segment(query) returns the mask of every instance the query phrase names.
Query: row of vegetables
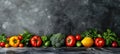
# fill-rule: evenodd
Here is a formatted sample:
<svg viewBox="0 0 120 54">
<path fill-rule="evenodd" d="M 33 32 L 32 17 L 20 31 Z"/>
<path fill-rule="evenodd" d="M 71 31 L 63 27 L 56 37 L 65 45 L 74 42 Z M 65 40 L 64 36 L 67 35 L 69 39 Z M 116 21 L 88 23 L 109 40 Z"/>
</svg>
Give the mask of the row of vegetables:
<svg viewBox="0 0 120 54">
<path fill-rule="evenodd" d="M 1 34 L 0 37 L 0 47 L 7 47 L 5 48 L 12 47 L 87 47 L 85 48 L 94 47 L 100 47 L 98 48 L 105 47 L 119 47 L 120 45 L 120 40 L 119 36 L 118 38 L 116 34 L 109 29 L 108 28 L 105 32 L 101 33 L 98 32 L 97 29 L 89 29 L 89 30 L 82 32 L 84 33 L 73 35 L 67 35 L 60 33 L 53 34 L 40 36 L 31 34 L 31 33 L 25 31 L 23 34 L 21 34 L 13 36 L 6 36 L 5 34 Z"/>
</svg>

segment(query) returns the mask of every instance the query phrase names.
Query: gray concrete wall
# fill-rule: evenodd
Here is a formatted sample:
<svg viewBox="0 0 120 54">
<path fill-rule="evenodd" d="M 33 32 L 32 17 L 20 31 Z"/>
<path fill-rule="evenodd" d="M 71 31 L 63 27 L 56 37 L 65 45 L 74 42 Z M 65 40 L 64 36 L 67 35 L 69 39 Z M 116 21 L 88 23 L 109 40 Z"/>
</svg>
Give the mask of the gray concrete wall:
<svg viewBox="0 0 120 54">
<path fill-rule="evenodd" d="M 0 0 L 0 33 L 6 33 L 8 35 L 14 35 L 20 33 L 21 33 L 25 30 L 27 30 L 31 32 L 39 35 L 55 33 L 61 32 L 62 33 L 68 34 L 73 33 L 71 34 L 80 33 L 86 30 L 87 29 L 92 28 L 96 28 L 100 31 L 104 31 L 106 28 L 110 28 L 118 34 L 119 34 L 120 30 L 120 0 Z"/>
</svg>

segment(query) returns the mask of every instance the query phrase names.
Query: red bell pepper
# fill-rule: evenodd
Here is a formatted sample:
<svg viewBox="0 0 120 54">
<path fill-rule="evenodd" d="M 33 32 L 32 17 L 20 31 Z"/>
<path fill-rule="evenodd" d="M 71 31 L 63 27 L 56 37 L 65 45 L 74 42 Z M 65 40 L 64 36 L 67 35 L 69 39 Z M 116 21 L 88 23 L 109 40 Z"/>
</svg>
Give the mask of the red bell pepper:
<svg viewBox="0 0 120 54">
<path fill-rule="evenodd" d="M 40 36 L 33 36 L 30 40 L 31 45 L 34 47 L 38 47 L 42 45 L 42 41 Z"/>
</svg>

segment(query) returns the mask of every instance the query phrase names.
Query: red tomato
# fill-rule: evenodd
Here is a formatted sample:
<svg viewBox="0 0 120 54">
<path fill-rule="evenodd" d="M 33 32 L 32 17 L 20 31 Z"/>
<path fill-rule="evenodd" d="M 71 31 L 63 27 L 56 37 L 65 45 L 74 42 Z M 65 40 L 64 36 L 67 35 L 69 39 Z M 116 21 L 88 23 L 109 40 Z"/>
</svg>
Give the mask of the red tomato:
<svg viewBox="0 0 120 54">
<path fill-rule="evenodd" d="M 23 48 L 21 47 L 23 47 L 25 46 L 21 43 L 20 42 L 19 47 Z"/>
<path fill-rule="evenodd" d="M 0 46 L 1 48 L 1 43 L 3 42 L 0 42 Z"/>
<path fill-rule="evenodd" d="M 112 47 L 117 47 L 118 45 L 116 41 L 112 42 Z"/>
<path fill-rule="evenodd" d="M 3 42 L 1 42 L 0 45 L 1 47 L 5 47 L 5 43 Z"/>
<path fill-rule="evenodd" d="M 31 44 L 33 47 L 37 47 L 41 46 L 42 42 L 41 37 L 39 36 L 33 36 L 30 40 Z"/>
<path fill-rule="evenodd" d="M 76 43 L 76 38 L 74 36 L 70 35 L 66 37 L 66 46 L 71 47 L 73 47 Z"/>
<path fill-rule="evenodd" d="M 82 35 L 78 34 L 74 37 L 76 37 L 76 40 L 81 40 L 81 36 Z"/>
<path fill-rule="evenodd" d="M 19 40 L 22 40 L 23 38 L 20 34 L 18 37 Z"/>
<path fill-rule="evenodd" d="M 103 38 L 99 37 L 95 39 L 95 45 L 98 47 L 103 47 L 105 44 L 105 40 Z"/>
</svg>

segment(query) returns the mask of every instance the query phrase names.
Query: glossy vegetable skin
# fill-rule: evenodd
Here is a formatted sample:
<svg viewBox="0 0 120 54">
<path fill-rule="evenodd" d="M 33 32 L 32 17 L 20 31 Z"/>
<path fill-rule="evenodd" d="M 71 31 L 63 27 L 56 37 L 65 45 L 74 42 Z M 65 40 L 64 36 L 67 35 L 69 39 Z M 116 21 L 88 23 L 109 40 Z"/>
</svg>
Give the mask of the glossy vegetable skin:
<svg viewBox="0 0 120 54">
<path fill-rule="evenodd" d="M 34 47 L 38 47 L 42 45 L 42 41 L 40 36 L 33 36 L 30 40 L 31 45 Z"/>
<path fill-rule="evenodd" d="M 12 36 L 11 38 L 10 36 L 9 42 L 10 46 L 15 47 L 17 47 L 20 43 L 20 41 L 17 36 Z"/>
<path fill-rule="evenodd" d="M 103 38 L 99 37 L 95 39 L 95 45 L 98 47 L 103 47 L 105 44 L 105 40 Z"/>
<path fill-rule="evenodd" d="M 75 46 L 76 42 L 76 38 L 72 35 L 70 35 L 66 37 L 66 45 L 67 47 L 71 47 Z"/>
</svg>

